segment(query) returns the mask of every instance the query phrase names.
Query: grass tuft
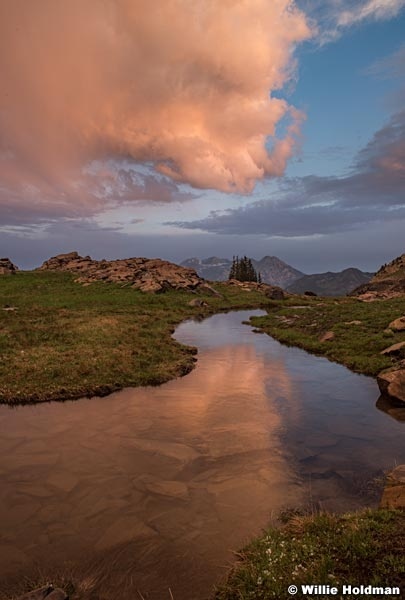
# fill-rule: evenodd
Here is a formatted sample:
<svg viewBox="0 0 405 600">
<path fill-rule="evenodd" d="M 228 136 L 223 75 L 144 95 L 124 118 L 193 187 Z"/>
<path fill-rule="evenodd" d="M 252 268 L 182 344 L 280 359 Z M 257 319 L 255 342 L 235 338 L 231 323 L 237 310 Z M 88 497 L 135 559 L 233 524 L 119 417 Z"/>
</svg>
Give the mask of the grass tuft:
<svg viewBox="0 0 405 600">
<path fill-rule="evenodd" d="M 271 527 L 249 545 L 241 554 L 241 559 L 233 569 L 226 584 L 216 592 L 215 600 L 268 600 L 274 598 L 280 600 L 290 598 L 288 586 L 294 584 L 300 589 L 301 584 L 328 585 L 340 588 L 343 584 L 399 587 L 405 589 L 405 512 L 392 510 L 367 510 L 362 512 L 343 515 L 321 514 L 306 516 L 293 515 L 281 528 Z M 308 597 L 299 592 L 294 598 Z M 399 597 L 387 595 L 387 598 Z"/>
</svg>

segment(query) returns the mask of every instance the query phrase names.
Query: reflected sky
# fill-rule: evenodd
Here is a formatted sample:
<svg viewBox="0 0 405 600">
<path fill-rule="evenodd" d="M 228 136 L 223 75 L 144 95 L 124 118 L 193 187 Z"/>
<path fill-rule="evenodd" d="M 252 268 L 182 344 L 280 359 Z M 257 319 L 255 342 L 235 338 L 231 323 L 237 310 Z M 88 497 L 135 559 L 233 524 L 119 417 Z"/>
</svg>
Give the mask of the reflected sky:
<svg viewBox="0 0 405 600">
<path fill-rule="evenodd" d="M 199 348 L 197 367 L 191 374 L 158 387 L 127 389 L 108 397 L 14 408 L 0 407 L 0 578 L 31 570 L 33 564 L 61 563 L 65 560 L 87 562 L 97 571 L 100 590 L 119 584 L 124 598 L 133 596 L 134 588 L 159 600 L 171 589 L 176 600 L 189 600 L 190 585 L 197 600 L 205 598 L 214 584 L 223 576 L 235 549 L 239 548 L 283 508 L 313 504 L 329 510 L 344 510 L 375 504 L 379 499 L 370 483 L 396 462 L 404 462 L 404 425 L 374 407 L 379 394 L 375 380 L 354 374 L 343 367 L 293 348 L 288 348 L 242 324 L 250 316 L 262 311 L 243 311 L 214 316 L 202 322 L 186 322 L 176 330 L 176 340 Z M 113 571 L 105 567 L 114 563 Z"/>
</svg>

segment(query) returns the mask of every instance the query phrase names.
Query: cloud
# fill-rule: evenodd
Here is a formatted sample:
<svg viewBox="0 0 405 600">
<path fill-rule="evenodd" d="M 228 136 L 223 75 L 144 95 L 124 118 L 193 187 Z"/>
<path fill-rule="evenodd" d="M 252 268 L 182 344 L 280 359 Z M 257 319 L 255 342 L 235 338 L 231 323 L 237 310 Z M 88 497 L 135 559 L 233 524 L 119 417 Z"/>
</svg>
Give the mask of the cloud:
<svg viewBox="0 0 405 600">
<path fill-rule="evenodd" d="M 254 234 L 270 236 L 295 237 L 330 234 L 360 228 L 372 223 L 405 219 L 405 202 L 403 194 L 405 187 L 405 110 L 393 116 L 389 122 L 375 134 L 368 144 L 360 151 L 354 164 L 351 173 L 343 177 L 325 177 L 311 176 L 285 180 L 279 187 L 277 198 L 261 200 L 245 206 L 223 212 L 214 211 L 207 218 L 188 222 L 169 223 L 187 229 L 194 229 L 223 234 Z"/>
<path fill-rule="evenodd" d="M 397 51 L 390 55 L 378 60 L 371 64 L 368 68 L 364 70 L 364 74 L 373 76 L 383 80 L 397 78 L 403 79 L 405 71 L 405 45 L 403 43 Z"/>
<path fill-rule="evenodd" d="M 318 32 L 316 39 L 321 45 L 334 41 L 340 37 L 349 28 L 367 22 L 388 20 L 397 17 L 405 5 L 405 0 L 335 0 L 328 2 L 324 0 L 298 0 L 298 4 L 307 15 L 317 24 Z"/>
<path fill-rule="evenodd" d="M 156 199 L 157 192 L 151 179 L 136 187 L 118 164 L 150 164 L 156 172 L 177 183 L 185 182 L 197 188 L 213 188 L 225 191 L 251 191 L 258 179 L 282 174 L 288 159 L 293 152 L 302 114 L 271 93 L 287 84 L 294 70 L 294 46 L 312 35 L 306 19 L 291 0 L 222 0 L 156 0 L 150 3 L 143 0 L 38 0 L 3 0 L 0 5 L 0 165 L 1 195 L 8 208 L 51 216 L 89 214 L 99 211 L 105 202 L 129 199 Z M 115 160 L 115 174 L 104 188 L 96 187 L 88 167 L 95 162 L 108 168 Z M 286 118 L 291 122 L 284 139 L 275 138 L 277 123 Z M 176 189 L 166 187 L 166 200 L 177 199 Z M 272 150 L 268 152 L 265 145 L 269 135 L 273 140 Z"/>
<path fill-rule="evenodd" d="M 350 2 L 350 4 L 340 12 L 337 18 L 337 25 L 340 26 L 346 27 L 365 20 L 383 20 L 390 19 L 398 15 L 401 10 L 405 5 L 405 0 L 367 0 L 364 2 Z"/>
</svg>

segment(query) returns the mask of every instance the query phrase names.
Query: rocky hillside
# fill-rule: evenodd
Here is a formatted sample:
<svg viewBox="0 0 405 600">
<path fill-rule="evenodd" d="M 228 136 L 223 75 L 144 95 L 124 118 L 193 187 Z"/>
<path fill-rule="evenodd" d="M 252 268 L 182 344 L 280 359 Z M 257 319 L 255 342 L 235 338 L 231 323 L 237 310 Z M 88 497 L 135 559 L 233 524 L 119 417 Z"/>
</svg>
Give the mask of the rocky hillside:
<svg viewBox="0 0 405 600">
<path fill-rule="evenodd" d="M 202 278 L 198 276 L 194 270 L 182 267 L 169 262 L 158 259 L 136 258 L 121 259 L 109 261 L 105 260 L 98 261 L 92 259 L 88 256 L 82 257 L 76 252 L 54 256 L 46 261 L 36 270 L 67 271 L 77 274 L 77 283 L 90 283 L 96 281 L 104 281 L 120 283 L 145 292 L 158 293 L 173 289 L 182 289 L 192 291 L 200 288 L 206 291 L 209 287 Z"/>
<path fill-rule="evenodd" d="M 15 274 L 18 269 L 10 260 L 9 258 L 0 258 L 0 275 L 2 275 Z"/>
<path fill-rule="evenodd" d="M 359 286 L 351 294 L 360 297 L 366 297 L 363 299 L 386 298 L 399 296 L 405 294 L 405 254 L 403 254 L 389 263 L 382 266 L 367 284 Z"/>
<path fill-rule="evenodd" d="M 304 274 L 281 260 L 277 257 L 271 256 L 266 256 L 259 260 L 252 259 L 253 265 L 257 272 L 260 272 L 264 283 L 285 288 L 296 280 L 304 275 Z M 224 281 L 228 279 L 231 266 L 232 260 L 225 258 L 211 257 L 206 259 L 194 258 L 187 259 L 180 264 L 186 267 L 195 269 L 200 276 L 212 281 Z"/>
<path fill-rule="evenodd" d="M 293 293 L 302 294 L 309 291 L 321 296 L 340 296 L 347 295 L 360 285 L 367 283 L 373 277 L 372 273 L 363 272 L 356 268 L 349 268 L 339 272 L 329 272 L 318 274 L 306 275 L 300 278 L 287 288 L 289 292 Z"/>
</svg>

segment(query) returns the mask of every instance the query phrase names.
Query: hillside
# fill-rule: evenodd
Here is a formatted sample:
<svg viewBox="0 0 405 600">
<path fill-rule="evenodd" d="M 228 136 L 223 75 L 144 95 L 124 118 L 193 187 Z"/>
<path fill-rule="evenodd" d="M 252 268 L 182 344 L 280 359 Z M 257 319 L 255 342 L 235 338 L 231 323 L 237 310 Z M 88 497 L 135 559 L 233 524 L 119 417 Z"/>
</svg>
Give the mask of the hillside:
<svg viewBox="0 0 405 600">
<path fill-rule="evenodd" d="M 368 283 L 360 286 L 353 291 L 352 294 L 358 296 L 365 294 L 369 294 L 378 297 L 391 297 L 401 295 L 405 293 L 405 254 L 403 254 L 396 258 L 389 263 L 382 266 Z"/>
<path fill-rule="evenodd" d="M 321 296 L 343 296 L 348 294 L 359 286 L 367 283 L 372 278 L 373 274 L 362 271 L 356 268 L 349 268 L 339 272 L 329 272 L 304 276 L 293 283 L 286 289 L 292 293 L 302 294 L 307 291 L 311 291 Z"/>
<path fill-rule="evenodd" d="M 264 283 L 285 288 L 304 275 L 301 271 L 297 270 L 275 256 L 266 256 L 259 260 L 252 259 L 253 265 L 257 272 L 260 272 Z M 232 260 L 225 258 L 211 257 L 206 259 L 194 258 L 187 259 L 181 263 L 181 266 L 189 268 L 195 269 L 199 276 L 212 281 L 222 281 L 227 280 L 232 262 Z"/>
</svg>

